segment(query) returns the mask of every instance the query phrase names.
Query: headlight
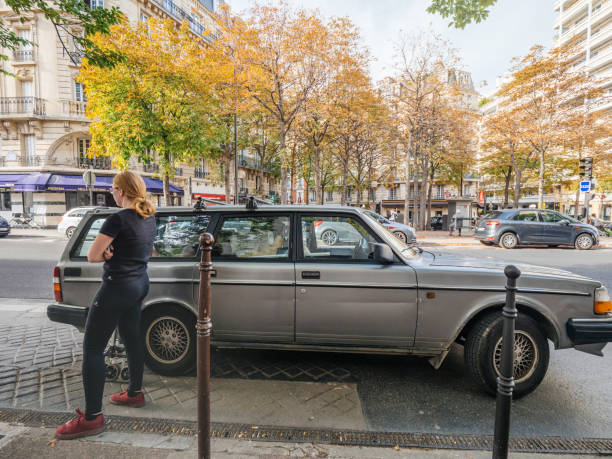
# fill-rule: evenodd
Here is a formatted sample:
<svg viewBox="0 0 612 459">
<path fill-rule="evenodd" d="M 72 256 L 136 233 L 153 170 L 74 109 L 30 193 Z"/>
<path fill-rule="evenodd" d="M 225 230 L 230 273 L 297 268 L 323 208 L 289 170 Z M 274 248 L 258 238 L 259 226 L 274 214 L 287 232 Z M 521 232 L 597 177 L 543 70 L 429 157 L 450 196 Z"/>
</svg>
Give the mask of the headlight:
<svg viewBox="0 0 612 459">
<path fill-rule="evenodd" d="M 612 312 L 612 303 L 609 296 L 607 288 L 603 286 L 595 290 L 594 307 L 594 314 L 606 314 Z"/>
</svg>

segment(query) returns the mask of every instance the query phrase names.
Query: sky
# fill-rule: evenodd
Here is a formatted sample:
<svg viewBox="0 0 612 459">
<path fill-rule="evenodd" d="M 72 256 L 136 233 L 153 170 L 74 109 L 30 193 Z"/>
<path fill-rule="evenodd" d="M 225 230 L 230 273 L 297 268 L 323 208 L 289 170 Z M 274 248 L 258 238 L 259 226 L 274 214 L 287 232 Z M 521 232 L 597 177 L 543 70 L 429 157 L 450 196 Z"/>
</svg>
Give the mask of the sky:
<svg viewBox="0 0 612 459">
<path fill-rule="evenodd" d="M 371 73 L 374 80 L 379 80 L 393 73 L 393 49 L 400 32 L 431 28 L 453 44 L 461 60 L 461 69 L 471 72 L 476 90 L 485 96 L 494 92 L 496 79 L 510 68 L 512 58 L 525 55 L 533 45 L 538 44 L 549 48 L 552 44 L 554 13 L 552 0 L 500 0 L 492 7 L 488 18 L 480 24 L 470 24 L 463 30 L 448 27 L 449 20 L 427 13 L 426 8 L 431 3 L 427 0 L 287 0 L 289 4 L 308 9 L 318 9 L 324 17 L 347 16 L 359 29 L 364 43 L 376 59 L 371 66 Z M 247 10 L 253 0 L 224 0 L 237 12 Z"/>
</svg>

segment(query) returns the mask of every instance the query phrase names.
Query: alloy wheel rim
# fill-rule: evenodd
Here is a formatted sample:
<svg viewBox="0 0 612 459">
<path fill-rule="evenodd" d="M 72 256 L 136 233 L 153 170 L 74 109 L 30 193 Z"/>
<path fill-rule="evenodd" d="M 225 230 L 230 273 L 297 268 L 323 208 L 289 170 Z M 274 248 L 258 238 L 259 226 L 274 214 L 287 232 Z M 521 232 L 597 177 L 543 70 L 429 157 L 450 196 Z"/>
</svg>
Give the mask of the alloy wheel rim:
<svg viewBox="0 0 612 459">
<path fill-rule="evenodd" d="M 330 230 L 326 230 L 322 235 L 321 238 L 323 242 L 327 245 L 334 245 L 337 239 L 337 237 L 336 233 Z"/>
<path fill-rule="evenodd" d="M 514 346 L 514 360 L 513 375 L 515 384 L 523 382 L 533 375 L 537 367 L 539 360 L 539 352 L 535 340 L 531 335 L 524 331 L 515 331 Z M 502 337 L 500 337 L 496 344 L 493 354 L 493 364 L 497 375 L 500 376 L 500 372 L 502 349 Z"/>
<path fill-rule="evenodd" d="M 583 235 L 578 238 L 578 246 L 582 248 L 587 248 L 590 246 L 591 242 L 591 240 L 589 236 L 587 236 Z"/>
<path fill-rule="evenodd" d="M 186 355 L 190 346 L 190 338 L 189 333 L 184 323 L 173 317 L 167 316 L 157 318 L 148 328 L 146 335 L 146 346 L 151 356 L 161 363 L 168 364 L 173 364 L 183 359 Z"/>
<path fill-rule="evenodd" d="M 398 231 L 393 233 L 395 237 L 399 239 L 400 240 L 405 243 L 407 240 L 406 235 L 403 233 Z"/>
<path fill-rule="evenodd" d="M 515 236 L 511 235 L 512 234 L 508 234 L 503 237 L 503 245 L 509 247 L 514 247 L 516 244 L 516 240 Z"/>
</svg>

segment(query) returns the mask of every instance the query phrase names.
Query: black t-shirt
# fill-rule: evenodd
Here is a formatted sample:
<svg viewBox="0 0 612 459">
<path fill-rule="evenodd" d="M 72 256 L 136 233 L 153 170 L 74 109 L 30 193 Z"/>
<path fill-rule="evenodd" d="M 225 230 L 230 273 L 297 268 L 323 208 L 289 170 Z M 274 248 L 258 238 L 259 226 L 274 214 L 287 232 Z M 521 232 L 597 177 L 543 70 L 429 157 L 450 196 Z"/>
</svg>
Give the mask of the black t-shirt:
<svg viewBox="0 0 612 459">
<path fill-rule="evenodd" d="M 146 273 L 147 265 L 153 246 L 154 237 L 156 233 L 155 216 L 144 219 L 133 209 L 124 209 L 113 214 L 107 218 L 101 228 L 100 233 L 113 238 L 113 257 L 104 263 L 104 269 L 103 280 L 120 281 L 141 276 Z"/>
</svg>

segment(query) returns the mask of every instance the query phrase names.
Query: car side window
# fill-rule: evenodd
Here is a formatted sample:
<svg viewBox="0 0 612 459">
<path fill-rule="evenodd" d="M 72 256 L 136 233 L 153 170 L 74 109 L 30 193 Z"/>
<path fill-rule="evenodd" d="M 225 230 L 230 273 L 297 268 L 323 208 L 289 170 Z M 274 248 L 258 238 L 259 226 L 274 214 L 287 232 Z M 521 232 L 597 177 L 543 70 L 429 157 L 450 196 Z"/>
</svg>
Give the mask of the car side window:
<svg viewBox="0 0 612 459">
<path fill-rule="evenodd" d="M 258 215 L 254 216 L 224 217 L 216 236 L 212 254 L 213 260 L 246 260 L 269 261 L 289 261 L 290 215 L 276 215 L 272 216 Z"/>
<path fill-rule="evenodd" d="M 361 222 L 351 217 L 337 216 L 301 216 L 302 253 L 304 261 L 353 262 L 373 262 L 374 243 L 377 241 Z"/>
<path fill-rule="evenodd" d="M 90 247 L 98 234 L 102 226 L 108 215 L 104 215 L 95 218 L 90 222 L 88 228 L 83 234 L 75 247 L 72 252 L 73 256 L 80 257 L 87 257 L 88 252 Z"/>
<path fill-rule="evenodd" d="M 542 221 L 548 223 L 558 223 L 565 220 L 562 216 L 553 212 L 542 212 L 541 215 Z"/>
<path fill-rule="evenodd" d="M 199 240 L 202 233 L 207 231 L 211 218 L 209 214 L 196 214 L 194 215 L 156 215 L 156 234 L 153 245 L 153 250 L 151 254 L 151 260 L 167 258 L 185 258 L 190 259 L 196 256 L 199 248 Z"/>
<path fill-rule="evenodd" d="M 515 220 L 526 222 L 539 222 L 538 213 L 533 211 L 521 211 L 514 217 L 514 221 Z"/>
</svg>

